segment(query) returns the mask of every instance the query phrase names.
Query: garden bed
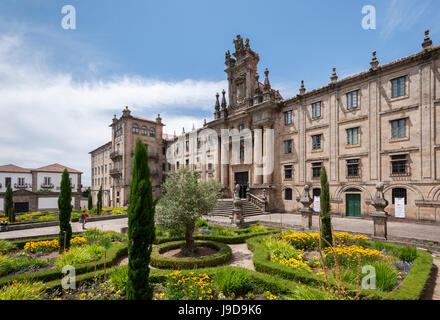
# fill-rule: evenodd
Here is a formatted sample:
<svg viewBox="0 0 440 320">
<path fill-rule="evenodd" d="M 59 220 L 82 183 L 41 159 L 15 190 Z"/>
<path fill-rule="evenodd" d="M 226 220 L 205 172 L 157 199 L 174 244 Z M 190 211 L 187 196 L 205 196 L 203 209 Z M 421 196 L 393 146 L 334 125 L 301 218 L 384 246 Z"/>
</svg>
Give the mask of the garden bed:
<svg viewBox="0 0 440 320">
<path fill-rule="evenodd" d="M 204 247 L 209 248 L 215 251 L 214 254 L 197 257 L 172 257 L 164 255 L 165 252 L 181 248 L 185 242 L 183 241 L 175 241 L 161 244 L 154 247 L 151 254 L 151 258 L 150 262 L 153 267 L 165 269 L 191 269 L 216 266 L 227 262 L 231 259 L 232 253 L 230 247 L 225 244 L 212 241 L 195 241 L 195 245 L 198 247 Z"/>
<path fill-rule="evenodd" d="M 326 270 L 330 272 L 326 275 L 321 268 L 321 263 L 307 259 L 307 253 L 317 249 L 313 246 L 311 238 L 304 233 L 296 233 L 289 240 L 289 236 L 271 240 L 267 237 L 252 238 L 247 241 L 248 248 L 254 252 L 253 261 L 256 270 L 265 273 L 279 276 L 284 278 L 318 287 L 325 285 L 335 288 L 342 285 L 350 295 L 358 295 L 362 298 L 371 299 L 419 299 L 428 280 L 432 264 L 432 256 L 428 253 L 414 248 L 404 247 L 382 242 L 366 240 L 359 236 L 349 236 L 345 233 L 339 233 L 349 242 L 336 248 L 334 253 L 324 250 L 324 261 L 327 265 Z M 372 265 L 377 272 L 377 290 L 367 289 L 362 290 L 359 286 L 359 279 L 358 275 L 363 265 Z M 335 268 L 339 268 L 339 274 L 343 274 L 342 281 L 334 277 Z M 274 241 L 281 241 L 278 246 L 273 244 Z M 339 265 L 335 265 L 335 255 Z M 289 249 L 289 244 L 294 248 Z"/>
</svg>

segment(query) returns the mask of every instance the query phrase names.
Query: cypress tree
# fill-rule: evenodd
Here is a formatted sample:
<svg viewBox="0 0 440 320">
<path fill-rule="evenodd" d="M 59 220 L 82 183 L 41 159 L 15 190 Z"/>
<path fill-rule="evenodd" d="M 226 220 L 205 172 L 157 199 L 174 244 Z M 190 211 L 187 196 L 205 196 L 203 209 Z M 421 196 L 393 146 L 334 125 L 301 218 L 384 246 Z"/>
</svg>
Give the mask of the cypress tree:
<svg viewBox="0 0 440 320">
<path fill-rule="evenodd" d="M 102 185 L 101 185 L 97 195 L 97 214 L 99 215 L 101 214 L 102 206 Z"/>
<path fill-rule="evenodd" d="M 332 240 L 331 217 L 331 211 L 330 202 L 329 187 L 327 175 L 326 170 L 323 165 L 321 169 L 320 180 L 321 185 L 320 206 L 321 232 L 321 246 L 324 248 L 332 245 Z"/>
<path fill-rule="evenodd" d="M 15 221 L 15 217 L 13 199 L 13 194 L 12 189 L 10 183 L 8 183 L 5 195 L 5 202 L 4 207 L 6 216 L 7 216 L 10 223 L 14 223 Z"/>
<path fill-rule="evenodd" d="M 92 210 L 93 207 L 92 200 L 91 190 L 89 186 L 88 191 L 88 210 Z"/>
<path fill-rule="evenodd" d="M 67 169 L 65 169 L 62 175 L 59 198 L 58 199 L 59 218 L 60 224 L 59 241 L 60 253 L 70 248 L 70 242 L 72 234 L 72 229 L 70 223 L 72 208 L 72 196 L 71 185 Z M 65 242 L 65 248 L 63 247 Z"/>
<path fill-rule="evenodd" d="M 128 280 L 126 290 L 128 300 L 151 300 L 153 289 L 148 280 L 150 271 L 149 266 L 150 258 L 153 242 L 155 238 L 155 226 L 154 222 L 155 206 L 156 202 L 153 201 L 152 186 L 150 179 L 150 170 L 148 164 L 148 154 L 146 148 L 139 138 L 136 144 L 133 161 L 132 180 L 130 186 L 130 190 L 128 214 Z"/>
</svg>

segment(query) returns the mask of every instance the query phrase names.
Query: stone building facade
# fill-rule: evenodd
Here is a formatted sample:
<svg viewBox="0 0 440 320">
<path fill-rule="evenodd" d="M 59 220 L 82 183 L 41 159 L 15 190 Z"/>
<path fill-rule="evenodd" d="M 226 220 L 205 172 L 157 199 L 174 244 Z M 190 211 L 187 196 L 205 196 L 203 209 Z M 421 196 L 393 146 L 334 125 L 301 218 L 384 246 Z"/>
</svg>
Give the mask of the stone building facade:
<svg viewBox="0 0 440 320">
<path fill-rule="evenodd" d="M 61 179 L 64 169 L 68 170 L 71 179 L 72 195 L 72 205 L 74 209 L 79 210 L 81 197 L 81 178 L 82 172 L 59 164 L 54 164 L 35 169 L 24 168 L 11 164 L 0 166 L 0 211 L 4 211 L 4 201 L 7 185 L 10 184 L 13 192 L 13 199 L 15 212 L 33 212 L 49 210 L 58 210 L 58 198 L 60 190 Z"/>
<path fill-rule="evenodd" d="M 433 46 L 427 30 L 422 46 L 422 51 L 401 59 L 381 65 L 374 51 L 369 70 L 339 80 L 335 67 L 327 85 L 310 91 L 306 90 L 303 81 L 298 95 L 284 99 L 269 83 L 269 70 L 265 70 L 264 82 L 260 82 L 257 70 L 259 55 L 250 48 L 249 40 L 244 41 L 239 35 L 234 41 L 235 51 L 232 55 L 228 50 L 225 56 L 226 72 L 229 84 L 227 97 L 223 89 L 221 102 L 218 93 L 214 109 L 214 119 L 199 129 L 181 135 L 168 144 L 169 149 L 167 154 L 173 168 L 186 165 L 200 172 L 202 179 L 213 177 L 223 184 L 226 197 L 232 197 L 233 185 L 240 184 L 240 196 L 259 202 L 264 201 L 267 211 L 278 212 L 294 212 L 302 206 L 296 201 L 304 189 L 304 184 L 309 184 L 315 197 L 315 211 L 319 206 L 320 183 L 319 178 L 321 166 L 325 166 L 329 178 L 332 212 L 340 216 L 369 217 L 373 210 L 371 203 L 377 182 L 385 183 L 385 196 L 391 205 L 387 209 L 392 217 L 416 221 L 439 222 L 440 215 L 440 47 Z M 228 137 L 229 152 L 223 152 L 227 146 L 221 140 L 222 129 L 237 130 L 240 138 L 240 149 L 232 150 L 232 137 Z M 245 138 L 241 132 L 250 132 L 252 144 L 251 159 L 247 162 L 243 151 Z M 202 152 L 209 139 L 218 139 L 215 143 L 218 147 L 214 151 Z M 215 132 L 217 137 L 206 139 L 202 134 L 207 131 Z M 266 161 L 273 155 L 273 170 Z"/>
<path fill-rule="evenodd" d="M 92 194 L 93 204 L 96 205 L 97 201 L 97 194 L 101 185 L 103 188 L 103 207 L 110 207 L 108 206 L 116 207 L 127 206 L 129 199 L 129 187 L 132 175 L 132 163 L 136 142 L 139 137 L 146 146 L 148 151 L 149 160 L 150 174 L 153 187 L 153 197 L 160 195 L 160 185 L 164 178 L 164 173 L 167 168 L 165 161 L 165 141 L 163 137 L 163 124 L 159 114 L 155 121 L 142 118 L 131 115 L 131 112 L 127 106 L 123 111 L 121 118 L 114 117 L 110 126 L 112 129 L 112 140 L 104 145 L 90 152 L 91 158 L 91 172 Z"/>
</svg>

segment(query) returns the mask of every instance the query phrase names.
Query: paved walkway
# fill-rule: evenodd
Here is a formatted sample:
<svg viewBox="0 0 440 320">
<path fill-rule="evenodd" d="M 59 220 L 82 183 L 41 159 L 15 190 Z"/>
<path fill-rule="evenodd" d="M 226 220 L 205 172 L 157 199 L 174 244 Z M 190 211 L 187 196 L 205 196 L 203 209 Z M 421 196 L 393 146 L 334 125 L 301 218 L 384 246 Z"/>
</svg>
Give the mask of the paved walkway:
<svg viewBox="0 0 440 320">
<path fill-rule="evenodd" d="M 229 248 L 230 246 L 232 250 L 232 256 L 231 260 L 226 264 L 230 266 L 242 267 L 251 270 L 255 271 L 255 269 L 252 260 L 253 253 L 247 247 L 247 243 L 242 243 L 244 244 L 234 244 L 236 245 L 229 244 Z"/>
<path fill-rule="evenodd" d="M 388 235 L 390 238 L 401 239 L 399 238 L 414 239 L 424 241 L 428 241 L 440 243 L 440 225 L 435 225 L 388 221 Z M 332 217 L 332 223 L 335 231 L 344 231 L 369 235 L 373 235 L 373 221 L 364 219 L 353 218 Z M 269 214 L 245 218 L 245 222 L 251 222 L 258 221 L 270 223 L 278 225 L 282 223 L 283 227 L 301 227 L 301 215 L 297 214 Z M 214 221 L 226 224 L 230 223 L 230 218 L 215 216 L 213 217 L 206 217 L 209 221 Z M 318 216 L 314 215 L 312 221 L 312 227 L 318 229 Z"/>
<path fill-rule="evenodd" d="M 54 226 L 50 227 L 38 228 L 31 229 L 11 231 L 4 232 L 0 232 L 0 239 L 11 239 L 31 237 L 39 237 L 51 235 L 55 235 L 59 233 L 59 226 Z M 128 218 L 120 218 L 122 219 L 105 220 L 86 223 L 86 228 L 97 228 L 102 230 L 111 231 L 115 231 L 120 232 L 121 227 L 127 227 L 128 222 Z M 71 224 L 73 232 L 82 232 L 81 223 L 76 222 Z"/>
</svg>

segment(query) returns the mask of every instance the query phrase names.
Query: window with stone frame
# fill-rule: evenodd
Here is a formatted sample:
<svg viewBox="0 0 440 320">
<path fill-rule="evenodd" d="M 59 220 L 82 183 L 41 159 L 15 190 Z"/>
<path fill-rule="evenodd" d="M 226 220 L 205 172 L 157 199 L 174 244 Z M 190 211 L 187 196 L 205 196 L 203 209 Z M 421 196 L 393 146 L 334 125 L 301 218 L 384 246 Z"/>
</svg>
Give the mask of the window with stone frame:
<svg viewBox="0 0 440 320">
<path fill-rule="evenodd" d="M 185 147 L 186 151 L 189 151 L 189 142 L 187 139 L 185 142 Z"/>
<path fill-rule="evenodd" d="M 286 188 L 285 191 L 285 200 L 292 200 L 293 198 L 293 193 L 291 188 Z"/>
<path fill-rule="evenodd" d="M 351 128 L 346 130 L 347 134 L 347 145 L 358 145 L 359 143 L 359 127 L 355 127 L 357 128 Z"/>
<path fill-rule="evenodd" d="M 408 158 L 406 154 L 401 154 L 403 155 L 395 155 L 391 156 L 391 175 L 394 176 L 409 175 L 409 171 Z"/>
<path fill-rule="evenodd" d="M 155 137 L 156 136 L 156 132 L 154 127 L 151 127 L 150 130 L 150 137 Z"/>
<path fill-rule="evenodd" d="M 347 177 L 358 177 L 360 176 L 359 159 L 350 159 L 346 161 L 347 171 Z"/>
<path fill-rule="evenodd" d="M 148 128 L 146 126 L 142 126 L 141 130 L 141 134 L 145 136 L 148 136 Z"/>
<path fill-rule="evenodd" d="M 321 101 L 320 101 L 312 104 L 312 119 L 316 119 L 321 117 Z"/>
<path fill-rule="evenodd" d="M 312 138 L 312 149 L 314 150 L 318 150 L 322 149 L 322 145 L 321 142 L 322 138 L 322 134 L 317 134 L 319 135 L 313 135 Z"/>
<path fill-rule="evenodd" d="M 392 139 L 396 139 L 403 138 L 407 137 L 406 132 L 407 118 L 401 118 L 403 119 L 392 120 L 391 123 L 392 135 Z"/>
<path fill-rule="evenodd" d="M 290 110 L 285 112 L 284 113 L 284 121 L 285 125 L 289 125 L 292 124 L 292 110 Z"/>
<path fill-rule="evenodd" d="M 404 76 L 391 80 L 392 88 L 392 98 L 396 98 L 401 97 L 406 95 L 406 76 Z"/>
<path fill-rule="evenodd" d="M 347 109 L 349 110 L 358 108 L 358 90 L 353 91 L 349 92 L 346 94 L 347 100 Z"/>
<path fill-rule="evenodd" d="M 25 184 L 25 178 L 18 178 L 18 185 L 20 186 L 24 186 Z"/>
<path fill-rule="evenodd" d="M 285 154 L 289 154 L 292 153 L 292 146 L 293 140 L 291 139 L 287 140 L 285 140 L 284 143 L 284 152 Z"/>
<path fill-rule="evenodd" d="M 322 162 L 315 162 L 311 164 L 312 166 L 312 177 L 315 178 L 319 178 L 321 173 Z"/>
<path fill-rule="evenodd" d="M 134 124 L 132 128 L 132 133 L 135 134 L 139 134 L 139 128 L 137 124 Z"/>
<path fill-rule="evenodd" d="M 407 205 L 407 190 L 404 188 L 393 188 L 392 191 L 392 204 L 395 204 L 395 198 L 404 198 L 404 204 Z"/>
<path fill-rule="evenodd" d="M 284 168 L 284 177 L 286 180 L 291 179 L 292 179 L 293 175 L 293 165 L 285 165 Z"/>
</svg>

